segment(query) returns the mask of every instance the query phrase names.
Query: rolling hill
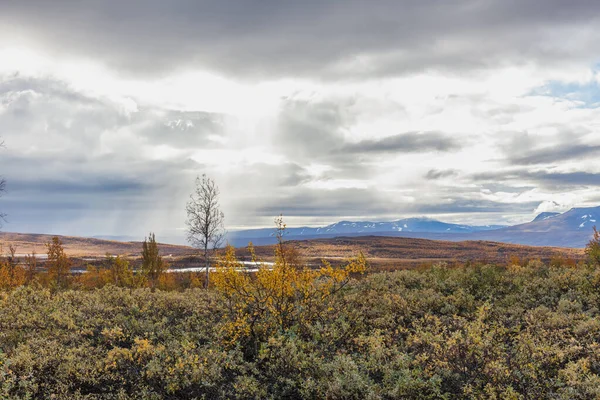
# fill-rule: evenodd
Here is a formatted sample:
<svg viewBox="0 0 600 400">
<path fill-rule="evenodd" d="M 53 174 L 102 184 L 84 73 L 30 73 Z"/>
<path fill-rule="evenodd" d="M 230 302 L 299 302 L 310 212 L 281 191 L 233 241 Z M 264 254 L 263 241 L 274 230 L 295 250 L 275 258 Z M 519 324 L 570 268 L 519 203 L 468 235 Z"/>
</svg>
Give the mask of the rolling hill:
<svg viewBox="0 0 600 400">
<path fill-rule="evenodd" d="M 142 246 L 141 242 L 123 242 L 112 240 L 66 236 L 59 236 L 63 243 L 67 255 L 74 257 L 80 257 L 84 256 L 95 257 L 100 257 L 108 254 L 117 255 L 138 256 L 141 252 Z M 44 254 L 46 250 L 45 245 L 56 235 L 12 233 L 0 232 L 0 242 L 6 251 L 9 245 L 15 246 L 17 254 L 29 254 L 34 251 L 38 254 Z M 167 244 L 159 244 L 159 248 L 162 254 L 167 255 L 179 256 L 193 253 L 195 251 L 191 247 Z"/>
</svg>

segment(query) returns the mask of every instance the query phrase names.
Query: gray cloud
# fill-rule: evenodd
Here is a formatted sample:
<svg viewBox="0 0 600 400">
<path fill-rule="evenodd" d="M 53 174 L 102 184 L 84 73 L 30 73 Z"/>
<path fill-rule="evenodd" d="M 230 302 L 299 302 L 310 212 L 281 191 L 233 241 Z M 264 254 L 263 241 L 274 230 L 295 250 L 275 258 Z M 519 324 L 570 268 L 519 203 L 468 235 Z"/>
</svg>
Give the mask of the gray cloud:
<svg viewBox="0 0 600 400">
<path fill-rule="evenodd" d="M 313 158 L 328 155 L 343 142 L 343 129 L 349 126 L 352 120 L 349 110 L 353 99 L 345 99 L 339 102 L 331 101 L 313 101 L 291 98 L 284 101 L 279 112 L 275 144 L 288 153 L 302 157 Z"/>
<path fill-rule="evenodd" d="M 489 165 L 471 166 L 484 172 L 469 176 L 452 168 L 462 169 L 458 161 L 438 169 L 418 170 L 417 187 L 397 188 L 377 162 L 385 155 L 459 151 L 475 144 L 462 142 L 445 131 L 405 132 L 393 130 L 384 138 L 357 141 L 352 135 L 356 128 L 368 129 L 369 118 L 398 122 L 398 126 L 439 126 L 438 119 L 460 107 L 466 118 L 484 119 L 497 126 L 513 123 L 523 129 L 549 128 L 542 123 L 530 128 L 517 117 L 533 111 L 534 105 L 503 103 L 484 91 L 441 95 L 422 109 L 419 100 L 415 111 L 386 97 L 368 104 L 372 80 L 411 73 L 443 72 L 445 76 L 471 77 L 481 69 L 538 64 L 561 67 L 561 63 L 589 66 L 600 51 L 599 3 L 595 1 L 531 0 L 464 0 L 449 3 L 440 0 L 322 1 L 287 2 L 275 1 L 158 0 L 104 1 L 99 2 L 26 0 L 2 4 L 0 15 L 0 45 L 43 51 L 44 56 L 66 64 L 78 57 L 108 65 L 110 71 L 140 80 L 168 77 L 182 71 L 209 69 L 228 80 L 308 78 L 316 92 L 295 93 L 281 100 L 275 124 L 269 121 L 248 133 L 230 133 L 230 115 L 149 107 L 140 102 L 136 107 L 123 107 L 112 100 L 82 93 L 63 83 L 43 78 L 32 79 L 18 74 L 0 81 L 0 134 L 7 140 L 8 150 L 0 155 L 0 172 L 9 180 L 8 195 L 1 199 L 0 210 L 10 213 L 10 229 L 51 231 L 60 225 L 72 232 L 116 233 L 144 231 L 165 221 L 171 226 L 183 221 L 183 207 L 195 174 L 206 172 L 217 179 L 229 211 L 228 222 L 253 224 L 262 216 L 285 214 L 308 217 L 366 216 L 399 217 L 408 214 L 526 213 L 535 207 L 530 203 L 514 205 L 481 200 L 481 191 L 519 193 L 536 189 L 557 191 L 600 186 L 598 173 L 587 171 L 565 172 L 560 163 L 596 156 L 600 146 L 580 139 L 593 133 L 577 127 L 576 134 L 558 127 L 553 142 L 564 144 L 545 148 L 535 135 L 505 133 L 492 128 L 481 135 L 483 145 L 496 141 L 504 162 L 516 166 L 495 172 Z M 361 181 L 386 186 L 366 189 L 316 190 L 310 184 L 340 180 Z M 210 157 L 232 157 L 221 170 L 209 168 Z M 321 86 L 319 80 L 359 83 L 336 92 L 338 82 Z M 257 162 L 254 150 L 273 157 Z M 207 154 L 207 166 L 191 160 Z M 370 87 L 362 93 L 361 83 Z M 414 121 L 423 116 L 423 125 Z"/>
<path fill-rule="evenodd" d="M 510 213 L 514 214 L 529 213 L 538 206 L 539 202 L 530 202 L 514 204 L 498 202 L 476 198 L 468 198 L 470 193 L 456 194 L 453 199 L 434 199 L 428 196 L 422 198 L 416 203 L 409 203 L 401 201 L 396 201 L 388 195 L 372 188 L 367 189 L 340 189 L 323 191 L 306 190 L 298 191 L 269 202 L 258 208 L 257 212 L 261 215 L 268 216 L 278 215 L 282 213 L 287 216 L 326 217 L 334 218 L 340 216 L 360 218 L 366 216 L 378 216 L 378 218 L 393 219 L 417 215 L 448 214 L 489 214 Z"/>
<path fill-rule="evenodd" d="M 560 172 L 541 170 L 514 169 L 512 170 L 486 172 L 475 174 L 470 177 L 473 181 L 480 182 L 507 182 L 511 181 L 524 182 L 533 182 L 548 189 L 565 191 L 571 188 L 579 186 L 600 186 L 600 173 L 596 173 L 583 171 L 569 172 Z"/>
<path fill-rule="evenodd" d="M 344 76 L 372 76 L 430 69 L 473 69 L 513 62 L 520 63 L 524 59 L 540 61 L 591 60 L 599 48 L 598 33 L 591 29 L 572 46 L 568 33 L 572 27 L 594 27 L 600 14 L 600 5 L 594 1 L 533 0 L 525 1 L 509 0 L 444 2 L 439 0 L 384 0 L 366 3 L 360 0 L 329 2 L 311 0 L 300 2 L 260 1 L 177 0 L 166 3 L 158 0 L 107 1 L 95 2 L 25 0 L 3 3 L 0 19 L 3 37 L 22 38 L 24 43 L 35 43 L 60 54 L 66 49 L 80 55 L 97 57 L 98 53 L 116 69 L 138 73 L 153 73 L 189 66 L 200 66 L 244 76 L 269 76 L 310 75 L 338 79 Z"/>
<path fill-rule="evenodd" d="M 600 186 L 600 173 L 594 173 L 581 171 L 565 173 L 555 172 L 538 171 L 536 172 L 530 172 L 528 175 L 533 179 L 545 185 L 550 185 L 550 187 L 556 187 L 566 191 L 569 187 L 578 186 Z"/>
<path fill-rule="evenodd" d="M 283 196 L 277 199 L 266 202 L 256 210 L 260 215 L 271 216 L 282 214 L 289 216 L 323 216 L 327 217 L 345 215 L 343 216 L 362 215 L 389 215 L 399 210 L 394 202 L 372 189 L 339 189 L 323 191 L 307 189 L 303 189 Z"/>
<path fill-rule="evenodd" d="M 449 177 L 456 176 L 458 175 L 458 171 L 451 169 L 443 170 L 433 169 L 428 171 L 425 177 L 429 180 L 435 180 Z"/>
<path fill-rule="evenodd" d="M 86 96 L 70 88 L 65 84 L 55 80 L 43 79 L 31 79 L 15 76 L 5 80 L 0 80 L 0 104 L 6 108 L 0 117 L 0 121 L 5 137 L 13 143 L 13 148 L 16 141 L 42 145 L 47 150 L 60 148 L 65 149 L 93 151 L 99 148 L 102 135 L 125 129 L 132 131 L 136 137 L 154 145 L 163 144 L 179 148 L 202 147 L 213 147 L 217 144 L 210 138 L 220 136 L 227 116 L 212 113 L 143 108 L 136 111 L 125 111 L 122 106 L 103 99 Z"/>
<path fill-rule="evenodd" d="M 357 143 L 346 144 L 341 151 L 355 153 L 412 153 L 434 151 L 440 151 L 444 152 L 458 150 L 462 145 L 451 135 L 440 132 L 408 132 L 391 136 L 376 140 L 364 140 Z"/>
<path fill-rule="evenodd" d="M 14 148 L 16 143 L 28 145 L 30 149 L 38 149 L 41 153 L 59 150 L 87 150 L 99 148 L 101 138 L 103 133 L 117 128 L 127 123 L 129 117 L 113 105 L 101 100 L 84 96 L 70 89 L 58 81 L 21 78 L 17 76 L 0 82 L 0 103 L 4 111 L 0 114 L 0 123 L 2 134 L 8 145 Z"/>
<path fill-rule="evenodd" d="M 529 212 L 539 205 L 539 202 L 511 203 L 505 203 L 479 199 L 455 198 L 448 202 L 438 203 L 434 203 L 419 205 L 415 207 L 416 211 L 427 214 L 434 214 L 445 213 L 449 214 L 474 213 L 511 213 L 516 214 Z"/>
<path fill-rule="evenodd" d="M 223 127 L 226 120 L 226 116 L 205 112 L 193 112 L 166 110 L 144 110 L 135 114 L 135 121 L 131 122 L 140 125 L 139 134 L 147 139 L 151 144 L 165 144 L 180 148 L 200 147 L 219 146 L 211 136 L 220 137 L 223 135 Z"/>
<path fill-rule="evenodd" d="M 600 145 L 574 144 L 562 144 L 538 149 L 534 149 L 524 154 L 514 156 L 509 159 L 510 163 L 517 165 L 550 164 L 568 160 L 578 160 L 595 155 L 600 154 Z"/>
<path fill-rule="evenodd" d="M 7 192 L 0 205 L 0 210 L 8 215 L 5 230 L 83 234 L 127 231 L 140 233 L 161 227 L 163 219 L 181 210 L 194 175 L 203 172 L 207 168 L 184 156 L 178 159 L 154 159 L 146 154 L 146 145 L 167 144 L 174 147 L 183 147 L 184 141 L 192 148 L 200 148 L 208 142 L 204 131 L 183 132 L 183 138 L 168 127 L 171 121 L 201 121 L 206 115 L 156 110 L 144 110 L 132 113 L 109 101 L 83 95 L 57 81 L 37 79 L 25 79 L 17 76 L 0 82 L 0 126 L 7 146 L 0 155 L 0 170 L 7 181 Z M 165 130 L 148 131 L 147 126 L 164 126 Z"/>
</svg>

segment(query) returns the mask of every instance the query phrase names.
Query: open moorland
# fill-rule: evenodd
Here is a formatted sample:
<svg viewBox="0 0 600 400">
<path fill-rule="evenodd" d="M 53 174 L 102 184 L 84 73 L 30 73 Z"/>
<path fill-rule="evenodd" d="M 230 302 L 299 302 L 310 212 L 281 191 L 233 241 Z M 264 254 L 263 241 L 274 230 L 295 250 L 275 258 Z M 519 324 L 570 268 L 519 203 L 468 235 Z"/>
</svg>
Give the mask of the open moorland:
<svg viewBox="0 0 600 400">
<path fill-rule="evenodd" d="M 464 263 L 471 262 L 505 264 L 512 258 L 527 260 L 537 259 L 546 262 L 560 258 L 576 262 L 584 259 L 584 249 L 528 246 L 484 241 L 474 241 L 456 242 L 396 237 L 366 236 L 290 241 L 289 245 L 297 249 L 308 265 L 319 265 L 322 259 L 337 264 L 361 251 L 368 259 L 372 266 L 379 269 L 394 269 L 407 268 L 443 262 L 450 263 Z M 128 258 L 136 259 L 141 256 L 142 242 L 123 242 L 90 238 L 61 236 L 66 255 L 75 259 L 102 258 L 107 254 L 118 255 Z M 51 239 L 52 235 L 9 233 L 0 233 L 0 241 L 5 251 L 12 245 L 16 248 L 18 254 L 29 254 L 33 251 L 43 255 L 46 251 L 46 245 Z M 158 243 L 159 252 L 176 268 L 199 267 L 199 262 L 194 255 L 198 253 L 192 247 Z M 275 245 L 255 246 L 256 255 L 262 260 L 273 261 Z M 240 258 L 246 260 L 250 258 L 247 248 L 239 248 L 236 252 Z M 83 265 L 79 259 L 78 266 Z"/>
<path fill-rule="evenodd" d="M 406 268 L 443 262 L 448 263 L 466 263 L 471 262 L 501 264 L 506 264 L 512 258 L 527 260 L 537 259 L 547 263 L 555 259 L 563 259 L 577 262 L 585 257 L 584 249 L 527 246 L 485 241 L 473 241 L 457 242 L 395 237 L 367 236 L 363 237 L 345 237 L 329 239 L 317 239 L 288 242 L 305 258 L 308 263 L 317 264 L 322 259 L 335 263 L 361 252 L 368 258 L 372 266 L 383 269 L 393 269 Z M 269 246 L 257 246 L 255 250 L 257 255 L 263 259 L 270 260 L 274 253 L 275 245 Z M 249 254 L 246 248 L 238 249 L 238 255 L 247 258 Z"/>
<path fill-rule="evenodd" d="M 142 247 L 142 242 L 124 242 L 91 238 L 67 236 L 60 236 L 66 254 L 72 257 L 103 257 L 107 254 L 138 257 Z M 30 254 L 35 251 L 38 255 L 46 253 L 46 244 L 51 241 L 53 235 L 41 234 L 31 234 L 0 232 L 0 243 L 6 251 L 10 245 L 14 246 L 19 254 Z M 159 249 L 163 255 L 181 256 L 194 252 L 190 247 L 167 244 L 159 244 Z"/>
</svg>

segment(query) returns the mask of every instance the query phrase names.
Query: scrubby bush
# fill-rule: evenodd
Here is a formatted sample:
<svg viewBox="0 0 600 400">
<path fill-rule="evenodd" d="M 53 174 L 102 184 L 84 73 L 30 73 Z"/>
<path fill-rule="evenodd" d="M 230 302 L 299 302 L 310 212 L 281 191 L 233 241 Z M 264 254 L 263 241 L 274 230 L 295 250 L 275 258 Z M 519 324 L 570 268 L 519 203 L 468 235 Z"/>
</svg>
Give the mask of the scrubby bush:
<svg viewBox="0 0 600 400">
<path fill-rule="evenodd" d="M 323 270 L 307 270 L 294 263 L 280 263 L 256 276 L 239 272 L 231 249 L 213 277 L 214 288 L 168 291 L 114 286 L 114 280 L 100 289 L 55 291 L 34 285 L 0 292 L 0 398 L 111 399 L 228 399 L 232 398 L 259 399 L 394 399 L 403 398 L 588 399 L 600 397 L 600 266 L 581 266 L 543 265 L 538 262 L 505 266 L 478 265 L 452 268 L 442 265 L 424 269 L 371 274 L 352 278 L 365 267 L 360 258 L 343 270 L 325 265 Z M 164 274 L 164 288 L 182 283 L 174 274 Z"/>
</svg>

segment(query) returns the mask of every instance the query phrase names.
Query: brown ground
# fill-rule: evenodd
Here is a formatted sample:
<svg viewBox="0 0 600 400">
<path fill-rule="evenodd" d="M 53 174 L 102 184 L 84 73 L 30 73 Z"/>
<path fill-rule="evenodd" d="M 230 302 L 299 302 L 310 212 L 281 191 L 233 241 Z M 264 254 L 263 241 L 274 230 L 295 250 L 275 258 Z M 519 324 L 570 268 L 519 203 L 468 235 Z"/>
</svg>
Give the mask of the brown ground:
<svg viewBox="0 0 600 400">
<path fill-rule="evenodd" d="M 102 257 L 107 254 L 133 256 L 139 256 L 142 249 L 142 242 L 122 242 L 88 238 L 64 236 L 60 236 L 67 254 L 72 257 Z M 4 253 L 8 250 L 8 245 L 15 245 L 17 254 L 29 254 L 35 250 L 37 254 L 44 254 L 46 250 L 45 244 L 52 240 L 53 235 L 33 234 L 7 233 L 2 232 L 0 235 L 0 244 Z M 183 256 L 195 252 L 191 247 L 183 246 L 165 244 L 158 244 L 163 255 Z"/>
<path fill-rule="evenodd" d="M 539 259 L 546 262 L 559 257 L 578 261 L 584 258 L 584 250 L 578 249 L 528 246 L 482 241 L 472 241 L 456 242 L 396 237 L 390 237 L 369 236 L 367 237 L 352 237 L 329 239 L 320 239 L 290 242 L 299 250 L 302 255 L 310 261 L 316 262 L 320 259 L 326 259 L 330 261 L 337 261 L 348 258 L 360 251 L 364 253 L 371 263 L 382 268 L 400 267 L 411 267 L 439 262 L 457 263 L 474 262 L 507 263 L 510 257 L 515 256 L 522 260 Z M 261 246 L 256 249 L 257 256 L 266 259 L 273 255 L 274 246 Z M 241 249 L 237 252 L 241 256 L 247 256 L 247 251 Z"/>
<path fill-rule="evenodd" d="M 539 259 L 546 262 L 557 257 L 578 261 L 584 258 L 584 251 L 580 249 L 524 246 L 494 242 L 476 241 L 455 242 L 395 237 L 368 236 L 298 241 L 288 242 L 295 247 L 310 265 L 318 265 L 322 258 L 334 263 L 338 263 L 362 251 L 374 267 L 381 269 L 407 268 L 439 262 L 457 263 L 474 262 L 507 263 L 510 257 L 515 256 L 523 260 Z M 62 240 L 67 254 L 72 257 L 103 257 L 107 254 L 139 257 L 142 246 L 140 242 L 123 242 L 76 237 L 62 236 Z M 17 254 L 29 254 L 34 250 L 39 254 L 45 254 L 45 244 L 51 240 L 52 235 L 5 233 L 0 233 L 0 243 L 5 254 L 10 244 L 17 247 Z M 195 253 L 191 247 L 165 244 L 159 244 L 161 254 L 173 257 L 167 257 L 172 265 L 184 267 L 199 261 L 186 257 Z M 270 262 L 273 258 L 274 246 L 260 246 L 255 249 L 259 258 Z M 243 259 L 249 259 L 249 254 L 246 249 L 240 247 L 236 254 Z"/>
</svg>

